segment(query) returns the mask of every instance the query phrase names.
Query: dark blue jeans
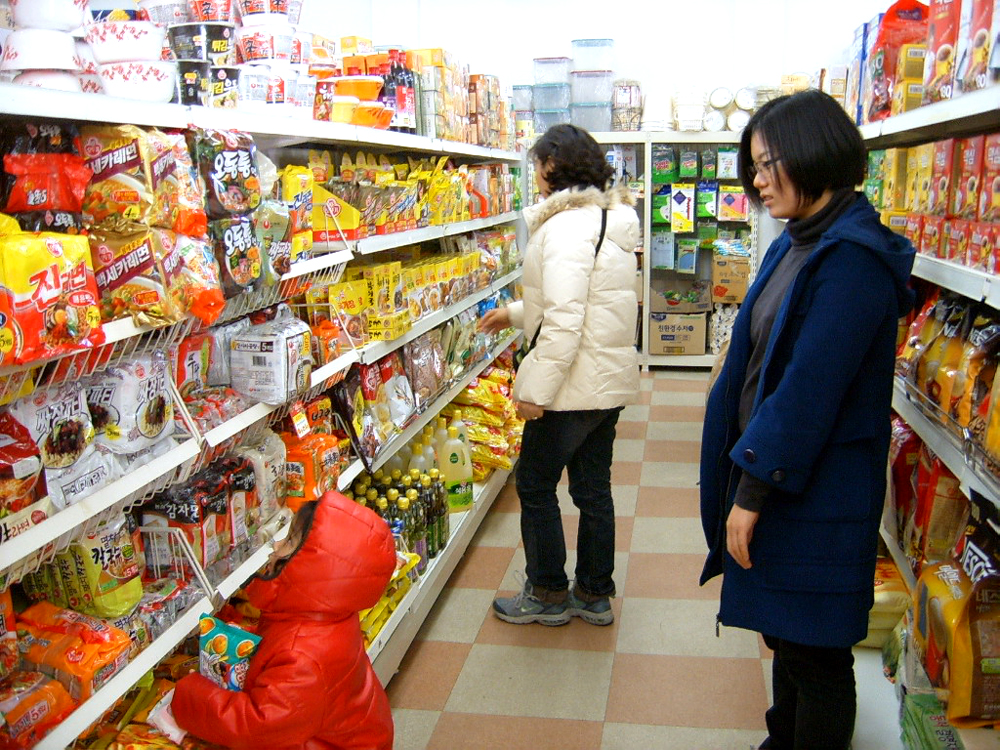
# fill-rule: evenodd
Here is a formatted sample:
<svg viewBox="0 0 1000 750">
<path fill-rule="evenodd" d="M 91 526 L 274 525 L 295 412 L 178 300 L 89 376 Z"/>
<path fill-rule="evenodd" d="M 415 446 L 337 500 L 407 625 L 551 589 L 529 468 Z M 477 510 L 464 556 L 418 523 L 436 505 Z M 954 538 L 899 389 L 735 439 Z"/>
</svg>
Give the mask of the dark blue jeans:
<svg viewBox="0 0 1000 750">
<path fill-rule="evenodd" d="M 545 411 L 543 417 L 525 423 L 520 457 L 516 473 L 516 486 L 521 505 L 521 529 L 526 559 L 526 577 L 533 585 L 556 591 L 568 589 L 568 579 L 565 571 L 566 549 L 556 489 L 564 468 L 568 470 L 569 492 L 580 513 L 577 547 L 576 584 L 586 593 L 598 596 L 613 596 L 616 588 L 612 578 L 614 566 L 615 515 L 611 489 L 611 469 L 616 426 L 622 408 L 608 410 Z"/>
<path fill-rule="evenodd" d="M 856 692 L 853 668 L 854 658 L 851 648 L 831 648 L 803 645 L 764 635 L 765 644 L 774 651 L 773 664 L 773 704 L 765 715 L 769 736 L 761 747 L 770 750 L 847 750 L 854 732 L 856 712 Z"/>
</svg>

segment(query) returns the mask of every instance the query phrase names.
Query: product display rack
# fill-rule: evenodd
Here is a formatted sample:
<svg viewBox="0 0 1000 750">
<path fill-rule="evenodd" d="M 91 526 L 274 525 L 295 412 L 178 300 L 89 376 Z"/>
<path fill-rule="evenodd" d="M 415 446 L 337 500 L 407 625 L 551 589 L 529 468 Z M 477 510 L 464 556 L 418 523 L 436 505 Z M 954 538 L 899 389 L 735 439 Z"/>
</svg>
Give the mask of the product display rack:
<svg viewBox="0 0 1000 750">
<path fill-rule="evenodd" d="M 52 119 L 174 128 L 205 127 L 235 129 L 250 133 L 263 153 L 303 144 L 357 145 L 374 150 L 448 156 L 462 162 L 487 161 L 518 164 L 523 160 L 519 153 L 386 131 L 272 115 L 143 102 L 0 84 L 1 119 Z M 0 545 L 0 571 L 7 580 L 17 580 L 85 533 L 199 467 L 206 450 L 240 434 L 249 434 L 283 415 L 291 404 L 270 405 L 259 403 L 201 435 L 195 430 L 164 455 L 88 497 L 15 536 L 3 535 Z M 263 543 L 154 641 L 36 746 L 52 749 L 68 745 L 163 658 L 174 650 L 197 625 L 200 614 L 213 612 L 266 562 L 274 540 Z M 510 223 L 518 219 L 518 211 L 340 243 L 316 243 L 316 257 L 294 264 L 276 286 L 261 294 L 244 295 L 228 300 L 220 324 L 287 299 L 308 283 L 336 283 L 348 262 L 355 257 Z M 477 488 L 474 510 L 456 516 L 449 553 L 433 566 L 435 577 L 421 579 L 379 639 L 379 650 L 403 654 L 413 635 L 401 647 L 393 632 L 409 632 L 406 613 L 413 610 L 416 595 L 424 606 L 421 623 L 508 473 L 502 471 Z M 313 370 L 308 395 L 320 392 L 357 362 L 371 363 L 480 302 L 521 277 L 519 268 L 449 307 L 418 320 L 403 338 L 388 342 L 372 342 Z M 168 347 L 195 329 L 192 320 L 161 328 L 134 325 L 131 320 L 118 320 L 104 326 L 106 340 L 100 352 L 111 351 L 114 362 Z M 411 422 L 406 431 L 387 444 L 374 463 L 381 466 L 407 439 L 425 426 L 517 336 L 507 337 Z M 0 396 L 12 395 L 30 378 L 45 388 L 46 362 L 0 369 Z M 346 489 L 365 467 L 358 458 L 342 471 L 338 486 Z M 73 355 L 85 361 L 96 353 Z"/>
</svg>

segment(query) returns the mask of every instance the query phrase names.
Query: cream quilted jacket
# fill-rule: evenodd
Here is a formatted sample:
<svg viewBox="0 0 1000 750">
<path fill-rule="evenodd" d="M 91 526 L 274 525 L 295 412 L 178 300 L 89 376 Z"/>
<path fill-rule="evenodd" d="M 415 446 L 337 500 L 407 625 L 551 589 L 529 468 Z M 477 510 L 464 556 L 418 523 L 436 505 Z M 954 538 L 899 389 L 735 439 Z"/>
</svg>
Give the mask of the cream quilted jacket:
<svg viewBox="0 0 1000 750">
<path fill-rule="evenodd" d="M 602 192 L 595 188 L 559 191 L 542 202 L 523 211 L 530 235 L 524 259 L 523 300 L 509 305 L 511 321 L 530 340 L 541 322 L 537 344 L 521 365 L 514 386 L 514 399 L 557 411 L 616 408 L 635 401 L 639 386 L 638 356 L 635 344 L 637 311 L 635 250 L 640 236 L 639 221 L 630 195 L 624 187 Z M 600 232 L 602 207 L 608 209 L 606 233 L 595 263 L 595 248 Z"/>
</svg>

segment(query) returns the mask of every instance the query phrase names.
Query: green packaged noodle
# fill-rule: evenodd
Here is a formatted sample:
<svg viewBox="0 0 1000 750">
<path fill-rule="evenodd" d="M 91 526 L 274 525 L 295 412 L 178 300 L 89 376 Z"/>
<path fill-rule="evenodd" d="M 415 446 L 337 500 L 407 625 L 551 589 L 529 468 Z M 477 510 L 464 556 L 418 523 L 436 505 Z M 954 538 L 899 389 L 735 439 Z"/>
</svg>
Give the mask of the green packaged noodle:
<svg viewBox="0 0 1000 750">
<path fill-rule="evenodd" d="M 119 518 L 73 544 L 69 550 L 75 559 L 76 584 L 89 602 L 83 612 L 102 618 L 121 618 L 133 612 L 141 599 L 143 591 L 139 575 L 140 567 L 133 541 L 123 519 Z"/>
</svg>

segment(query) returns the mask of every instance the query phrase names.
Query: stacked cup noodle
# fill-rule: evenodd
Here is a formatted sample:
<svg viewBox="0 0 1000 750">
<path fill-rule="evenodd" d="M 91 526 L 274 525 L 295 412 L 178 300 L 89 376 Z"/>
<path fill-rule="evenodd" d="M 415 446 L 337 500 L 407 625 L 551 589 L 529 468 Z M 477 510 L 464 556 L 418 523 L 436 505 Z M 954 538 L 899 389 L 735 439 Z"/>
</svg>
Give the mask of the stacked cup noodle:
<svg viewBox="0 0 1000 750">
<path fill-rule="evenodd" d="M 111 96 L 149 102 L 170 102 L 176 91 L 177 64 L 165 58 L 165 28 L 150 21 L 132 19 L 125 11 L 113 11 L 105 20 L 86 25 L 86 40 L 89 44 L 104 93 Z"/>
<path fill-rule="evenodd" d="M 175 13 L 171 17 L 167 32 L 170 48 L 179 68 L 179 99 L 182 104 L 227 108 L 235 108 L 238 100 L 239 70 L 236 65 L 236 39 L 231 0 L 185 0 L 186 8 L 180 7 L 182 3 L 174 0 Z"/>
<path fill-rule="evenodd" d="M 77 92 L 85 90 L 100 91 L 100 86 L 96 78 L 97 71 L 86 44 L 77 40 L 73 34 L 81 35 L 84 22 L 89 16 L 87 0 L 10 0 L 14 30 L 5 38 L 0 70 L 17 84 Z"/>
</svg>

